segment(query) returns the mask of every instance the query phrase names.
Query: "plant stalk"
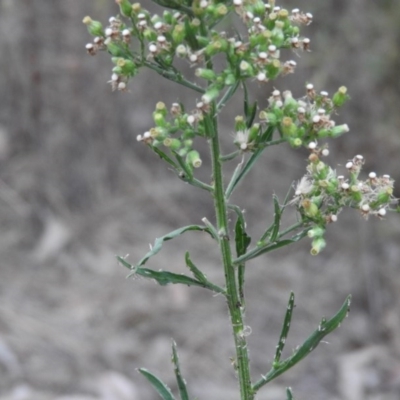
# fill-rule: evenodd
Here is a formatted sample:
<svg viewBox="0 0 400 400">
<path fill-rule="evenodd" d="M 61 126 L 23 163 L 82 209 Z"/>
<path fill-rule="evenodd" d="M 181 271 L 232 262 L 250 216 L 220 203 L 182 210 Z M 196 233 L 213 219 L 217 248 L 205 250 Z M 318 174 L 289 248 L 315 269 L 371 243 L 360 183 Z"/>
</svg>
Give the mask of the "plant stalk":
<svg viewBox="0 0 400 400">
<path fill-rule="evenodd" d="M 244 305 L 241 304 L 237 286 L 236 273 L 236 269 L 232 262 L 232 256 L 229 238 L 229 232 L 226 200 L 224 194 L 224 190 L 222 170 L 222 162 L 220 158 L 220 149 L 217 120 L 216 115 L 212 119 L 212 124 L 214 132 L 209 132 L 210 136 L 210 145 L 212 165 L 212 173 L 214 184 L 214 203 L 217 220 L 217 226 L 219 237 L 219 243 L 226 284 L 227 300 L 231 323 L 233 332 L 236 354 L 236 358 L 235 363 L 238 375 L 241 395 L 241 400 L 254 400 L 254 395 L 251 384 L 249 358 L 244 321 Z"/>
</svg>

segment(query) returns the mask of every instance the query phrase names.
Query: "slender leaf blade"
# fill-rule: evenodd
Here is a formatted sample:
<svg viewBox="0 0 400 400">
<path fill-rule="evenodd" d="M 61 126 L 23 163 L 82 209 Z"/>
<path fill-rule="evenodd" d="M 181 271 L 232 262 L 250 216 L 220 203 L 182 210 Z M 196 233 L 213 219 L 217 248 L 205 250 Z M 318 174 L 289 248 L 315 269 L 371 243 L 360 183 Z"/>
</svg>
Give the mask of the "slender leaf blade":
<svg viewBox="0 0 400 400">
<path fill-rule="evenodd" d="M 156 239 L 153 245 L 150 250 L 138 263 L 135 267 L 140 267 L 144 265 L 150 258 L 158 253 L 161 249 L 164 242 L 175 238 L 181 235 L 186 232 L 191 231 L 201 231 L 209 233 L 212 237 L 212 235 L 208 228 L 204 226 L 196 225 L 191 225 L 182 227 L 171 232 L 161 237 Z"/>
<path fill-rule="evenodd" d="M 285 400 L 294 400 L 292 391 L 290 387 L 287 387 L 286 389 L 286 393 L 287 399 Z"/>
<path fill-rule="evenodd" d="M 290 294 L 288 303 L 282 328 L 280 336 L 278 343 L 276 347 L 276 351 L 274 359 L 274 363 L 278 363 L 282 354 L 287 338 L 289 332 L 294 306 L 295 297 L 293 292 L 290 293 Z"/>
<path fill-rule="evenodd" d="M 349 295 L 338 312 L 329 320 L 323 318 L 317 329 L 306 339 L 304 343 L 295 350 L 294 354 L 278 364 L 273 366 L 269 372 L 253 385 L 253 390 L 257 391 L 263 386 L 272 380 L 279 376 L 302 360 L 314 350 L 325 336 L 340 326 L 340 325 L 346 317 L 348 315 L 351 301 L 351 295 Z"/>
<path fill-rule="evenodd" d="M 172 341 L 172 361 L 174 365 L 174 370 L 177 382 L 181 400 L 189 400 L 189 397 L 186 385 L 186 383 L 182 376 L 180 368 L 179 359 L 178 355 L 175 341 Z"/>
<path fill-rule="evenodd" d="M 143 368 L 139 368 L 138 370 L 150 383 L 160 396 L 163 400 L 176 400 L 168 386 L 161 380 L 149 371 L 148 370 Z"/>
</svg>

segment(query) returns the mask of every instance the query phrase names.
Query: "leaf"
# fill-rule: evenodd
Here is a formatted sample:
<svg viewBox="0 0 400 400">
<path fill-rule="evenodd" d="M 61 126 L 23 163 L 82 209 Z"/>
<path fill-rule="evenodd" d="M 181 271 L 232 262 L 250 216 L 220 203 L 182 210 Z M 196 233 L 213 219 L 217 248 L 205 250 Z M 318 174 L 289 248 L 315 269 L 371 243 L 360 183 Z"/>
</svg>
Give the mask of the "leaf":
<svg viewBox="0 0 400 400">
<path fill-rule="evenodd" d="M 286 393 L 287 399 L 285 400 L 294 400 L 292 391 L 290 387 L 286 388 Z"/>
<path fill-rule="evenodd" d="M 234 209 L 237 215 L 237 221 L 235 227 L 235 236 L 236 252 L 238 257 L 245 253 L 251 241 L 251 237 L 247 235 L 246 230 L 246 224 L 242 210 L 241 211 L 239 207 L 230 205 L 230 208 Z"/>
<path fill-rule="evenodd" d="M 174 370 L 177 381 L 179 391 L 181 399 L 182 400 L 189 400 L 189 398 L 187 390 L 186 383 L 181 374 L 178 355 L 175 341 L 172 341 L 172 361 L 174 365 Z"/>
<path fill-rule="evenodd" d="M 233 263 L 234 265 L 238 265 L 249 260 L 257 257 L 263 254 L 291 244 L 296 242 L 306 236 L 309 229 L 305 229 L 299 233 L 294 236 L 290 239 L 281 240 L 274 243 L 268 243 L 260 245 L 234 260 Z"/>
<path fill-rule="evenodd" d="M 235 227 L 235 239 L 237 256 L 239 257 L 245 253 L 251 241 L 251 237 L 245 232 L 246 224 L 242 210 L 236 206 L 230 205 L 230 209 L 231 208 L 236 212 L 237 216 L 237 221 Z M 245 266 L 242 262 L 238 267 L 238 287 L 240 300 L 243 308 L 245 306 L 244 290 L 245 270 Z"/>
<path fill-rule="evenodd" d="M 220 293 L 226 295 L 226 290 L 223 288 L 219 286 L 214 284 L 208 280 L 206 276 L 201 270 L 197 268 L 193 262 L 191 260 L 188 252 L 186 252 L 185 257 L 185 261 L 187 266 L 198 281 L 200 283 L 206 288 L 215 292 L 216 293 Z"/>
<path fill-rule="evenodd" d="M 249 103 L 248 92 L 247 87 L 243 81 L 242 83 L 244 91 L 244 113 L 246 117 L 246 127 L 249 128 L 251 127 L 254 121 L 256 115 L 257 109 L 257 104 L 256 100 L 251 106 Z"/>
<path fill-rule="evenodd" d="M 235 188 L 240 182 L 250 171 L 255 164 L 258 159 L 266 148 L 267 147 L 261 147 L 255 151 L 238 174 L 236 175 L 234 181 L 232 178 L 226 191 L 225 196 L 228 200 Z M 262 135 L 259 142 L 263 143 L 271 138 L 275 127 L 269 127 Z"/>
<path fill-rule="evenodd" d="M 137 369 L 151 384 L 155 390 L 156 390 L 163 400 L 175 400 L 175 398 L 169 388 L 164 382 L 144 368 Z"/>
<path fill-rule="evenodd" d="M 160 251 L 164 242 L 172 239 L 183 234 L 188 231 L 201 231 L 206 232 L 212 236 L 212 235 L 208 227 L 197 225 L 191 225 L 182 227 L 171 232 L 155 240 L 154 244 L 151 249 L 138 263 L 135 267 L 140 267 L 144 265 L 148 260 L 150 258 L 156 254 Z"/>
<path fill-rule="evenodd" d="M 287 308 L 286 311 L 284 321 L 281 332 L 280 336 L 279 341 L 276 347 L 276 351 L 274 359 L 274 363 L 275 363 L 279 362 L 284 346 L 286 342 L 290 327 L 292 315 L 294 307 L 294 303 L 295 297 L 293 292 L 291 292 L 290 295 Z"/>
<path fill-rule="evenodd" d="M 174 154 L 177 160 L 179 165 L 184 173 L 185 173 L 186 177 L 189 181 L 193 179 L 193 173 L 192 169 L 186 162 L 183 158 L 184 157 L 180 156 L 177 152 L 174 152 Z"/>
<path fill-rule="evenodd" d="M 264 385 L 282 374 L 302 360 L 314 350 L 325 336 L 340 326 L 342 322 L 348 314 L 351 301 L 351 296 L 349 295 L 338 312 L 328 321 L 324 317 L 318 327 L 304 343 L 295 350 L 294 354 L 276 365 L 274 364 L 270 371 L 257 382 L 253 386 L 253 390 L 257 391 Z"/>
<path fill-rule="evenodd" d="M 156 280 L 162 287 L 168 284 L 182 284 L 190 286 L 195 286 L 206 287 L 203 283 L 196 280 L 192 278 L 182 274 L 178 274 L 167 271 L 162 270 L 156 271 L 146 268 L 140 267 L 136 267 L 128 277 L 135 275 L 138 275 L 147 278 Z"/>
<path fill-rule="evenodd" d="M 163 151 L 156 147 L 152 147 L 152 149 L 155 153 L 159 155 L 159 157 L 165 161 L 169 164 L 175 169 L 178 169 L 178 165 L 165 153 Z"/>
<path fill-rule="evenodd" d="M 185 255 L 185 261 L 187 266 L 190 270 L 196 279 L 201 282 L 204 283 L 208 282 L 206 277 L 203 272 L 199 270 L 191 260 L 188 252 L 186 252 Z"/>
</svg>

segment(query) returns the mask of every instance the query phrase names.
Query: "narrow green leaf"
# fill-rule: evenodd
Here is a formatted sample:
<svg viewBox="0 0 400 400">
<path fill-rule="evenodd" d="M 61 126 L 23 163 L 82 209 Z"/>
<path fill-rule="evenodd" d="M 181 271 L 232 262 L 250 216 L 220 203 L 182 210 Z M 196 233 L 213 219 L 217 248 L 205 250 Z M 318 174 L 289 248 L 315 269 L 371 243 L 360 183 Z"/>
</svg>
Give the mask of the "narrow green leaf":
<svg viewBox="0 0 400 400">
<path fill-rule="evenodd" d="M 193 179 L 193 171 L 192 169 L 186 162 L 178 153 L 174 152 L 174 154 L 179 165 L 186 176 L 185 178 L 189 181 L 192 179 Z"/>
<path fill-rule="evenodd" d="M 349 295 L 338 312 L 329 320 L 323 319 L 318 327 L 304 343 L 295 350 L 294 354 L 276 365 L 274 364 L 270 371 L 252 386 L 254 391 L 258 390 L 267 383 L 279 376 L 303 359 L 314 350 L 325 336 L 340 326 L 342 322 L 348 314 L 351 301 L 351 296 Z"/>
<path fill-rule="evenodd" d="M 235 237 L 236 251 L 238 258 L 245 253 L 251 241 L 251 237 L 247 235 L 246 230 L 246 224 L 242 210 L 238 207 L 234 206 L 234 209 L 237 215 L 237 221 L 235 227 Z"/>
<path fill-rule="evenodd" d="M 182 376 L 180 369 L 178 353 L 177 352 L 176 345 L 175 341 L 172 341 L 172 361 L 174 365 L 174 370 L 177 381 L 179 391 L 181 399 L 182 400 L 189 400 L 188 392 L 187 391 L 186 383 Z"/>
<path fill-rule="evenodd" d="M 203 283 L 196 280 L 192 278 L 182 274 L 178 274 L 167 271 L 162 270 L 156 271 L 146 268 L 141 267 L 137 267 L 127 276 L 129 277 L 137 275 L 150 279 L 154 279 L 162 286 L 169 284 L 182 284 L 190 286 L 195 286 L 206 287 Z"/>
<path fill-rule="evenodd" d="M 278 198 L 274 193 L 273 197 L 274 207 L 274 219 L 273 228 L 271 232 L 270 242 L 275 242 L 278 236 L 279 231 L 282 212 L 281 208 L 279 204 Z"/>
<path fill-rule="evenodd" d="M 138 371 L 150 382 L 153 387 L 161 397 L 164 400 L 175 400 L 175 398 L 172 393 L 168 386 L 161 380 L 153 374 L 151 373 L 147 370 L 143 368 L 139 368 Z"/>
<path fill-rule="evenodd" d="M 288 387 L 287 389 L 286 387 L 286 392 L 287 400 L 294 400 L 292 391 L 290 387 Z"/>
<path fill-rule="evenodd" d="M 165 153 L 163 151 L 156 147 L 152 147 L 152 149 L 155 153 L 159 155 L 159 157 L 165 161 L 169 164 L 175 169 L 178 169 L 178 165 Z"/>
<path fill-rule="evenodd" d="M 244 81 L 243 80 L 242 84 L 244 91 L 244 114 L 246 118 L 246 128 L 250 128 L 254 121 L 255 115 L 256 117 L 257 106 L 257 102 L 254 102 L 252 106 L 249 103 L 248 92 L 247 87 Z"/>
<path fill-rule="evenodd" d="M 253 167 L 258 159 L 266 148 L 263 146 L 258 149 L 253 153 L 244 166 L 237 175 L 232 178 L 228 186 L 226 191 L 225 196 L 228 200 L 231 195 L 236 187 L 241 181 L 250 171 Z M 274 127 L 268 127 L 266 131 L 261 136 L 260 142 L 263 143 L 271 138 L 274 131 Z"/>
<path fill-rule="evenodd" d="M 281 240 L 274 243 L 267 243 L 264 245 L 260 245 L 253 249 L 248 251 L 247 253 L 239 257 L 233 261 L 233 264 L 238 265 L 244 262 L 246 262 L 261 255 L 271 251 L 289 245 L 298 241 L 307 235 L 308 228 L 297 234 L 290 239 Z"/>
<path fill-rule="evenodd" d="M 276 347 L 276 353 L 274 359 L 274 363 L 278 363 L 282 354 L 283 349 L 286 342 L 290 327 L 294 305 L 295 297 L 293 292 L 291 292 L 290 295 L 287 308 L 286 311 L 283 325 L 278 343 Z"/>
<path fill-rule="evenodd" d="M 237 180 L 241 173 L 243 168 L 244 162 L 244 157 L 242 157 L 242 160 L 238 164 L 235 169 L 233 173 L 229 183 L 226 189 L 225 196 L 226 200 L 228 200 L 230 196 L 234 189 L 234 188 L 237 184 Z"/>
<path fill-rule="evenodd" d="M 150 258 L 156 254 L 160 251 L 164 242 L 172 239 L 183 234 L 188 231 L 201 231 L 206 232 L 212 236 L 212 235 L 208 228 L 204 226 L 196 225 L 190 225 L 188 226 L 182 227 L 171 232 L 161 237 L 156 239 L 153 246 L 152 246 L 150 251 L 141 259 L 135 267 L 140 267 L 144 265 L 148 260 Z"/>
<path fill-rule="evenodd" d="M 190 270 L 196 279 L 202 284 L 203 284 L 203 287 L 207 288 L 215 292 L 216 293 L 226 294 L 226 290 L 223 288 L 219 286 L 214 284 L 208 280 L 205 274 L 198 268 L 196 266 L 191 260 L 188 252 L 186 252 L 185 257 L 185 261 L 187 266 Z"/>
<path fill-rule="evenodd" d="M 189 252 L 186 252 L 185 255 L 185 261 L 187 266 L 190 270 L 196 279 L 201 282 L 204 283 L 208 282 L 207 279 L 207 278 L 203 272 L 199 270 L 191 260 L 190 257 Z"/>
</svg>

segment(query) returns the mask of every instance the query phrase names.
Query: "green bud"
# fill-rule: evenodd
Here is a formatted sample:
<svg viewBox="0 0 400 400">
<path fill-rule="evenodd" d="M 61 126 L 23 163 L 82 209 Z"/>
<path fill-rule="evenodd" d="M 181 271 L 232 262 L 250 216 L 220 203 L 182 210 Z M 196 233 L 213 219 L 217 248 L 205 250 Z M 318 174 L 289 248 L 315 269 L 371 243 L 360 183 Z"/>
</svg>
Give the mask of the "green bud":
<svg viewBox="0 0 400 400">
<path fill-rule="evenodd" d="M 230 74 L 227 74 L 225 78 L 224 83 L 227 86 L 232 86 L 235 82 L 236 84 L 236 79 L 234 75 L 232 73 L 228 73 Z"/>
<path fill-rule="evenodd" d="M 307 234 L 309 238 L 318 238 L 323 237 L 324 233 L 325 233 L 325 229 L 324 227 L 316 226 L 308 231 Z"/>
<path fill-rule="evenodd" d="M 128 0 L 115 0 L 118 5 L 119 5 L 121 14 L 126 17 L 130 17 L 132 13 L 132 6 Z"/>
<path fill-rule="evenodd" d="M 301 204 L 301 205 L 303 208 L 305 215 L 312 218 L 317 216 L 319 212 L 318 206 L 312 201 L 309 199 L 304 199 Z"/>
<path fill-rule="evenodd" d="M 212 102 L 213 100 L 217 98 L 219 94 L 219 90 L 217 88 L 213 87 L 210 87 L 202 97 L 202 101 L 206 104 L 208 104 Z"/>
<path fill-rule="evenodd" d="M 171 12 L 166 10 L 163 14 L 163 18 L 166 23 L 166 24 L 171 25 L 172 25 L 176 22 L 174 20 Z"/>
<path fill-rule="evenodd" d="M 360 188 L 356 185 L 352 185 L 350 188 L 350 195 L 353 201 L 358 204 L 359 203 L 362 201 L 363 196 L 361 192 L 360 193 Z"/>
<path fill-rule="evenodd" d="M 191 150 L 187 155 L 186 160 L 187 164 L 188 164 L 195 168 L 199 168 L 202 164 L 202 161 L 199 154 L 196 150 Z"/>
<path fill-rule="evenodd" d="M 236 132 L 241 131 L 245 131 L 246 129 L 246 124 L 243 116 L 236 116 L 235 119 L 235 130 Z"/>
<path fill-rule="evenodd" d="M 263 1 L 257 0 L 253 7 L 253 8 L 252 12 L 257 16 L 263 17 L 265 14 L 265 9 L 266 11 L 265 4 Z"/>
<path fill-rule="evenodd" d="M 347 93 L 347 89 L 345 86 L 341 86 L 338 90 L 333 96 L 332 101 L 334 105 L 334 106 L 339 107 L 343 105 L 349 98 L 348 94 Z"/>
<path fill-rule="evenodd" d="M 157 113 L 161 113 L 164 117 L 167 115 L 167 109 L 165 103 L 161 102 L 157 102 L 155 109 L 155 110 Z"/>
<path fill-rule="evenodd" d="M 242 60 L 239 65 L 240 71 L 242 76 L 254 76 L 254 70 L 250 63 L 244 60 Z"/>
<path fill-rule="evenodd" d="M 118 58 L 117 63 L 116 61 L 117 68 L 118 66 L 120 70 L 119 75 L 128 76 L 130 77 L 135 75 L 137 72 L 137 66 L 130 60 L 122 58 Z"/>
<path fill-rule="evenodd" d="M 281 69 L 281 64 L 279 60 L 278 59 L 274 59 L 272 62 L 267 65 L 266 70 L 268 79 L 273 80 L 271 79 L 275 79 L 280 73 Z"/>
<path fill-rule="evenodd" d="M 225 16 L 228 12 L 228 8 L 224 4 L 220 4 L 218 5 L 217 5 L 214 12 L 213 11 L 214 16 L 218 18 L 221 17 Z"/>
<path fill-rule="evenodd" d="M 204 79 L 210 81 L 212 81 L 216 79 L 216 75 L 214 71 L 210 69 L 201 68 L 197 68 L 199 69 L 196 69 L 195 74 L 196 76 Z"/>
<path fill-rule="evenodd" d="M 117 42 L 109 41 L 111 42 L 107 43 L 107 49 L 110 54 L 115 57 L 120 57 L 122 58 L 125 54 L 125 53 L 119 44 L 115 43 Z"/>
<path fill-rule="evenodd" d="M 289 138 L 289 144 L 294 148 L 298 148 L 302 146 L 303 145 L 303 141 L 299 138 Z"/>
<path fill-rule="evenodd" d="M 93 20 L 88 16 L 86 16 L 83 20 L 82 22 L 86 25 L 87 25 L 87 28 L 90 35 L 95 36 L 95 37 L 100 36 L 104 37 L 104 33 L 103 28 L 101 22 Z"/>
<path fill-rule="evenodd" d="M 224 52 L 228 49 L 228 44 L 227 40 L 220 38 L 216 40 L 207 45 L 205 49 L 205 53 L 209 56 L 211 56 L 219 53 Z"/>
<path fill-rule="evenodd" d="M 284 117 L 281 122 L 281 128 L 283 135 L 287 137 L 294 136 L 296 135 L 297 131 L 297 127 L 293 122 L 292 118 L 288 117 Z"/>
<path fill-rule="evenodd" d="M 164 145 L 172 150 L 176 151 L 177 150 L 181 147 L 181 143 L 179 139 L 173 138 L 169 138 L 164 139 L 163 143 Z"/>
<path fill-rule="evenodd" d="M 182 43 L 185 37 L 185 28 L 183 24 L 176 24 L 172 32 L 172 38 L 175 44 L 179 44 Z"/>
<path fill-rule="evenodd" d="M 191 149 L 193 145 L 193 140 L 191 139 L 186 139 L 183 144 L 186 149 Z"/>
<path fill-rule="evenodd" d="M 255 123 L 249 128 L 248 142 L 254 142 L 257 138 L 259 134 L 260 130 L 260 125 L 259 123 Z"/>
<path fill-rule="evenodd" d="M 157 34 L 153 29 L 147 28 L 143 31 L 143 36 L 148 42 L 152 42 L 156 41 L 157 37 Z"/>
<path fill-rule="evenodd" d="M 311 255 L 315 255 L 319 254 L 321 250 L 323 250 L 326 246 L 326 242 L 322 237 L 318 237 L 312 241 L 312 245 L 311 252 L 310 250 Z"/>
<path fill-rule="evenodd" d="M 164 116 L 162 112 L 157 112 L 156 110 L 153 114 L 153 119 L 156 125 L 162 127 L 166 125 L 166 121 Z"/>
<path fill-rule="evenodd" d="M 195 132 L 191 129 L 186 129 L 183 133 L 182 137 L 185 141 L 190 140 L 192 140 L 195 136 Z"/>
<path fill-rule="evenodd" d="M 336 126 L 331 129 L 330 132 L 329 136 L 335 138 L 340 136 L 343 134 L 348 132 L 349 130 L 349 128 L 347 124 L 343 124 L 343 125 Z"/>
</svg>

